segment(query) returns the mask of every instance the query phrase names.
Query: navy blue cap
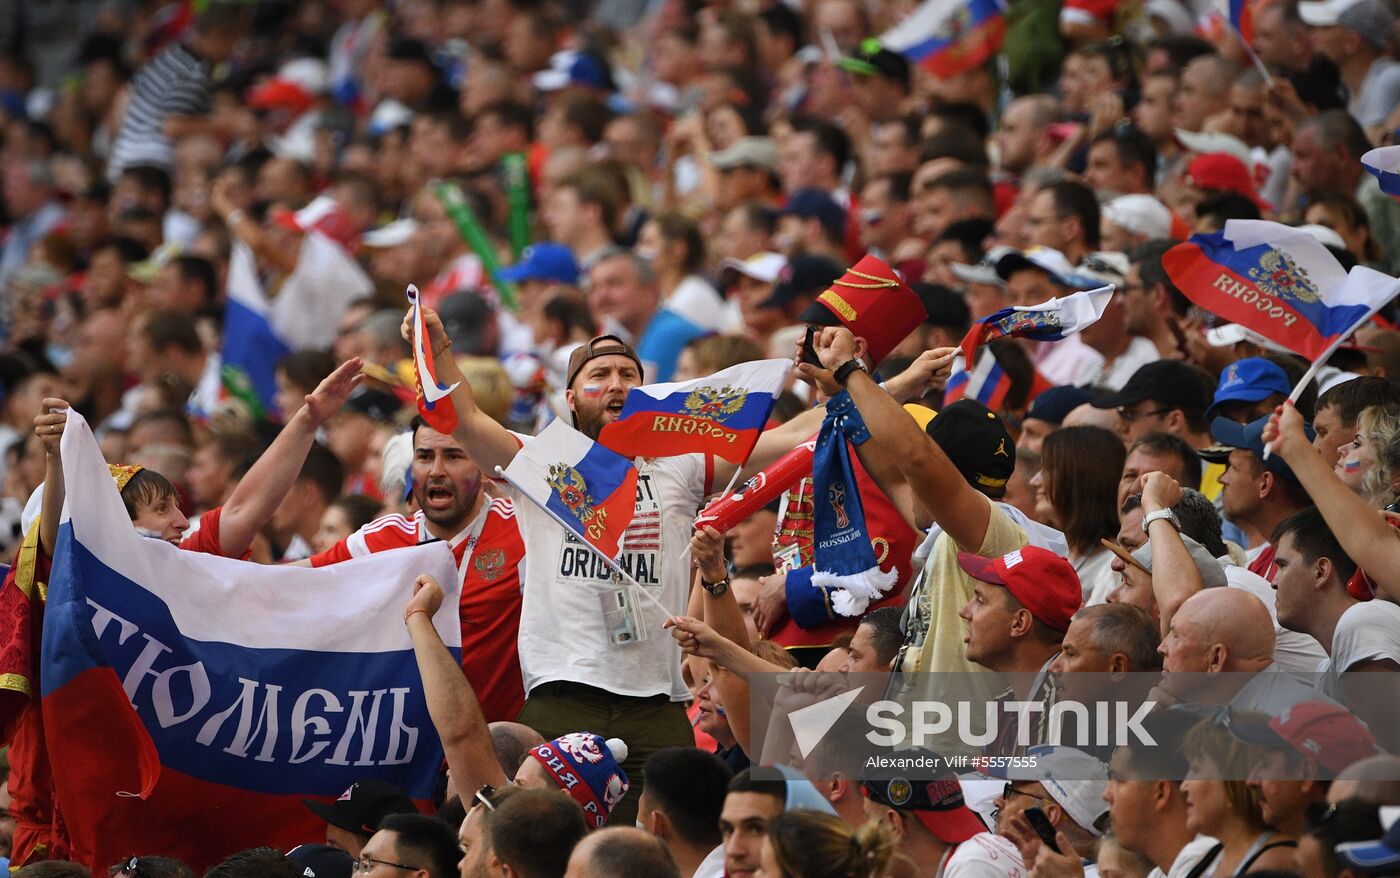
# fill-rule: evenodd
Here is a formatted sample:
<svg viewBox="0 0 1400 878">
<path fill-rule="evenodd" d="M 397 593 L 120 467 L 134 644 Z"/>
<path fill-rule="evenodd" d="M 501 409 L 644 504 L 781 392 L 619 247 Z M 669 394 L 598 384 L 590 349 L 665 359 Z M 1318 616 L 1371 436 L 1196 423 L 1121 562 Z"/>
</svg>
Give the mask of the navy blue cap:
<svg viewBox="0 0 1400 878">
<path fill-rule="evenodd" d="M 1097 395 L 1091 388 L 1066 385 L 1049 388 L 1037 395 L 1026 414 L 1026 419 L 1036 419 L 1055 424 L 1061 424 L 1067 415 L 1076 408 L 1095 399 Z"/>
<path fill-rule="evenodd" d="M 1348 842 L 1336 845 L 1335 852 L 1338 858 L 1359 874 L 1369 876 L 1395 875 L 1400 868 L 1400 820 L 1396 820 L 1389 827 L 1382 838 L 1374 841 Z"/>
<path fill-rule="evenodd" d="M 1230 452 L 1236 449 L 1248 450 L 1263 460 L 1265 445 L 1262 436 L 1270 415 L 1265 415 L 1248 424 L 1243 424 L 1221 417 L 1216 417 L 1211 423 L 1211 434 L 1218 444 L 1198 451 L 1203 459 L 1214 462 L 1228 462 Z M 1269 470 L 1296 483 L 1297 479 L 1280 455 L 1272 454 L 1264 464 Z M 1305 434 L 1310 442 L 1316 437 L 1311 425 L 1304 424 Z"/>
<path fill-rule="evenodd" d="M 294 861 L 301 867 L 303 878 L 350 878 L 354 870 L 354 861 L 348 852 L 339 848 L 334 848 L 324 844 L 302 844 L 287 852 L 286 856 Z"/>
<path fill-rule="evenodd" d="M 807 254 L 799 254 L 780 270 L 778 278 L 770 295 L 759 307 L 766 308 L 784 308 L 794 299 L 804 296 L 818 296 L 845 272 L 843 267 L 829 258 Z M 805 311 L 801 318 L 805 322 L 813 322 Z M 822 311 L 830 315 L 829 310 L 823 307 Z"/>
<path fill-rule="evenodd" d="M 520 262 L 497 272 L 501 280 L 514 283 L 532 280 L 554 281 L 576 286 L 581 271 L 571 249 L 563 244 L 552 242 L 541 242 L 525 247 Z"/>
<path fill-rule="evenodd" d="M 1206 413 L 1207 420 L 1213 420 L 1221 404 L 1234 401 L 1259 402 L 1274 394 L 1286 396 L 1292 391 L 1286 372 L 1275 363 L 1263 357 L 1250 357 L 1231 363 L 1222 373 L 1211 404 Z"/>
<path fill-rule="evenodd" d="M 779 213 L 784 216 L 796 216 L 806 219 L 817 218 L 833 237 L 843 235 L 847 220 L 847 213 L 827 191 L 818 188 L 810 187 L 797 190 L 792 194 Z"/>
</svg>

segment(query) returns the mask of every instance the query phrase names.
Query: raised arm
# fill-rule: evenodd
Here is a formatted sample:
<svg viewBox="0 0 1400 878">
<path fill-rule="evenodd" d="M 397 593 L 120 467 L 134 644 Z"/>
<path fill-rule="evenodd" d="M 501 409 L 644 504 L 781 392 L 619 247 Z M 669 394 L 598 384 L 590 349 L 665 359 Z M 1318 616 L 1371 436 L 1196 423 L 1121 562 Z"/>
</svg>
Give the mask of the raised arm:
<svg viewBox="0 0 1400 878">
<path fill-rule="evenodd" d="M 40 551 L 47 557 L 52 558 L 56 543 L 62 507 L 65 496 L 65 486 L 60 449 L 60 444 L 70 404 L 59 398 L 44 398 L 41 403 L 40 413 L 34 418 L 34 431 L 39 437 L 46 451 L 46 472 L 43 490 L 39 531 Z"/>
<path fill-rule="evenodd" d="M 716 596 L 703 587 L 704 583 L 714 584 L 729 579 L 723 551 L 724 536 L 715 529 L 707 526 L 694 534 L 691 541 L 692 555 L 696 562 L 701 583 L 703 620 L 720 635 L 732 641 L 747 651 L 752 649 L 742 612 L 731 590 L 726 585 L 722 594 Z"/>
<path fill-rule="evenodd" d="M 985 540 L 991 508 L 986 498 L 971 487 L 946 455 L 918 425 L 908 413 L 866 373 L 855 370 L 847 379 L 846 388 L 865 421 L 870 433 L 893 458 L 911 488 L 913 496 L 964 550 L 977 552 Z M 824 366 L 833 371 L 857 356 L 856 340 L 845 327 L 826 328 L 815 341 L 818 355 Z"/>
<path fill-rule="evenodd" d="M 1150 523 L 1148 533 L 1152 555 L 1152 586 L 1159 613 L 1162 637 L 1166 636 L 1172 618 L 1181 605 L 1190 597 L 1203 589 L 1203 580 L 1178 530 L 1167 519 L 1161 518 Z M 1142 507 L 1145 515 L 1175 506 L 1182 498 L 1181 486 L 1165 472 L 1154 472 L 1145 476 L 1142 493 Z"/>
<path fill-rule="evenodd" d="M 220 518 L 219 543 L 225 555 L 239 558 L 271 517 L 297 479 L 319 428 L 340 409 L 351 392 L 362 380 L 360 358 L 354 358 L 342 364 L 304 398 L 304 404 L 287 422 L 276 438 L 240 481 L 223 507 Z"/>
<path fill-rule="evenodd" d="M 485 785 L 501 788 L 509 783 L 495 756 L 488 725 L 472 686 L 436 631 L 432 619 L 442 604 L 444 596 L 440 586 L 432 576 L 421 575 L 414 584 L 415 593 L 405 609 L 404 621 L 411 636 L 429 713 L 443 745 L 446 761 L 458 790 L 475 790 Z"/>
<path fill-rule="evenodd" d="M 1386 523 L 1380 514 L 1346 486 L 1310 444 L 1303 430 L 1303 418 L 1292 404 L 1278 408 L 1264 429 L 1263 440 L 1271 444 L 1272 452 L 1282 456 L 1326 521 L 1347 554 L 1375 583 L 1382 596 L 1393 601 L 1400 601 L 1400 532 Z"/>
<path fill-rule="evenodd" d="M 461 372 L 451 354 L 451 345 L 437 313 L 431 309 L 423 308 L 423 318 L 439 380 L 447 385 L 458 384 L 450 397 L 457 413 L 458 425 L 454 435 L 462 444 L 479 468 L 489 475 L 494 473 L 495 467 L 507 468 L 520 448 L 520 443 L 507 429 L 480 409 L 476 402 L 472 388 Z M 405 315 L 401 330 L 405 339 L 413 344 L 411 311 Z"/>
</svg>

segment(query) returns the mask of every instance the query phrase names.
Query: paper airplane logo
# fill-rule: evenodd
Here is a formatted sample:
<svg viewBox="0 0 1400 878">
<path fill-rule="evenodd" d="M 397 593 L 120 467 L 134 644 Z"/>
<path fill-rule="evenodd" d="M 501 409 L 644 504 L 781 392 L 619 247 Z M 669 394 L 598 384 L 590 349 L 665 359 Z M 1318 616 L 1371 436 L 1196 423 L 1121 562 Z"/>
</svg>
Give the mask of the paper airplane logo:
<svg viewBox="0 0 1400 878">
<path fill-rule="evenodd" d="M 849 706 L 863 690 L 863 686 L 796 710 L 789 714 L 789 719 L 800 754 L 805 759 L 832 727 Z"/>
</svg>

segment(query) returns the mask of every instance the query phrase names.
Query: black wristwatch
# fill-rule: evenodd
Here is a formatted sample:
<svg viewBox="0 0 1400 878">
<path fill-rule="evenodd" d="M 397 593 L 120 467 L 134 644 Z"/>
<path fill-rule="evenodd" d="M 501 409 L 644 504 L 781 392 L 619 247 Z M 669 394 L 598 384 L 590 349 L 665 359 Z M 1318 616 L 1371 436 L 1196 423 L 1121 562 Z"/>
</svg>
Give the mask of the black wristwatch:
<svg viewBox="0 0 1400 878">
<path fill-rule="evenodd" d="M 862 360 L 858 358 L 854 358 L 844 363 L 837 368 L 833 374 L 834 381 L 840 386 L 844 387 L 851 373 L 855 371 L 859 371 L 868 373 L 868 368 Z"/>
<path fill-rule="evenodd" d="M 713 597 L 721 597 L 728 592 L 730 585 L 730 577 L 726 575 L 723 579 L 713 583 L 709 582 L 702 576 L 700 581 L 703 588 Z"/>
</svg>

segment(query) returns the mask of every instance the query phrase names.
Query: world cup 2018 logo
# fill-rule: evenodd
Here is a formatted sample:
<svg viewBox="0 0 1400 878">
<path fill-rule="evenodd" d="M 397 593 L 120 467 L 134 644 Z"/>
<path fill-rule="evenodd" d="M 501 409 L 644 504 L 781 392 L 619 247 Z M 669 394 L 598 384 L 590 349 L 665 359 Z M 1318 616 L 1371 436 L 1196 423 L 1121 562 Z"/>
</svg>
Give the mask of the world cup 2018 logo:
<svg viewBox="0 0 1400 878">
<path fill-rule="evenodd" d="M 845 496 L 846 490 L 843 483 L 838 483 L 831 486 L 828 491 L 828 498 L 836 517 L 836 525 L 838 529 L 846 528 L 849 524 L 849 519 L 845 509 Z"/>
</svg>

